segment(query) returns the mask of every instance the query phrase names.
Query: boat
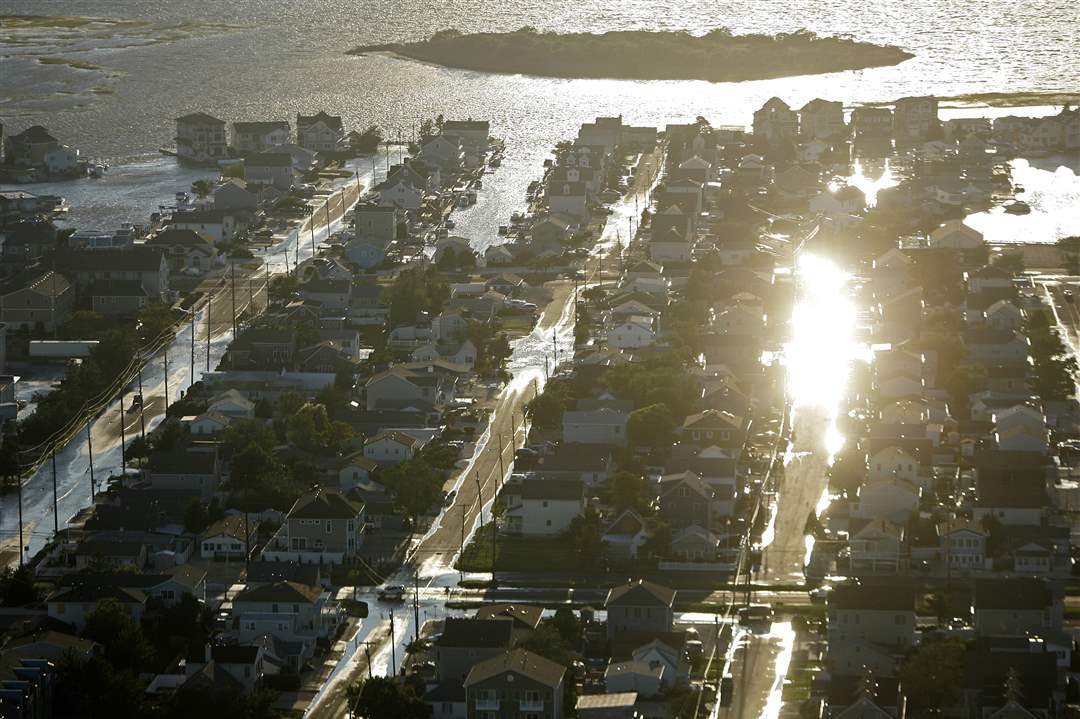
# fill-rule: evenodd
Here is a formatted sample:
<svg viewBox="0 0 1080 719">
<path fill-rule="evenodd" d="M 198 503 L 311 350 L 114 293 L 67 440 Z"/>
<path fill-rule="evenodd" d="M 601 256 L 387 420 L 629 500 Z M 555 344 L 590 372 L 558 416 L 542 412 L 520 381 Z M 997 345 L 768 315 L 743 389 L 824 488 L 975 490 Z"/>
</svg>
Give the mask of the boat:
<svg viewBox="0 0 1080 719">
<path fill-rule="evenodd" d="M 474 191 L 470 191 L 467 195 L 468 204 L 472 205 L 477 203 L 477 193 Z"/>
<path fill-rule="evenodd" d="M 1013 201 L 1004 205 L 1004 211 L 1009 214 L 1018 215 L 1025 215 L 1031 212 L 1030 206 L 1025 202 L 1018 200 Z"/>
<path fill-rule="evenodd" d="M 492 167 L 499 167 L 501 164 L 501 158 L 497 156 L 493 156 L 488 163 Z"/>
<path fill-rule="evenodd" d="M 508 234 L 509 230 L 508 226 L 504 225 L 500 225 L 498 229 L 498 233 L 500 236 L 504 236 Z"/>
<path fill-rule="evenodd" d="M 457 197 L 456 202 L 457 207 L 462 208 L 469 206 L 469 199 L 467 194 L 462 194 Z M 473 192 L 469 194 L 474 194 Z"/>
<path fill-rule="evenodd" d="M 450 230 L 454 229 L 455 225 L 454 221 L 450 218 L 446 219 L 444 224 L 445 224 L 446 229 Z"/>
<path fill-rule="evenodd" d="M 520 223 L 523 219 L 522 213 L 517 212 L 513 212 L 510 218 L 512 223 Z"/>
<path fill-rule="evenodd" d="M 87 173 L 90 178 L 98 179 L 104 176 L 105 172 L 108 168 L 107 165 L 101 164 L 91 164 L 87 169 Z"/>
</svg>

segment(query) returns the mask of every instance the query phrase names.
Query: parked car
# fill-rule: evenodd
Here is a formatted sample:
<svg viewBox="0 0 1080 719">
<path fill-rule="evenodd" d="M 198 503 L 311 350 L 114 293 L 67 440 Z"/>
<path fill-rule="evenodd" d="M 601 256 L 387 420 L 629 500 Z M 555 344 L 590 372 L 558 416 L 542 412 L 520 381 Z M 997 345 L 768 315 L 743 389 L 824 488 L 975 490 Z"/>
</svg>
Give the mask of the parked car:
<svg viewBox="0 0 1080 719">
<path fill-rule="evenodd" d="M 378 597 L 380 601 L 395 602 L 404 601 L 405 593 L 405 588 L 400 585 L 390 585 L 379 590 Z"/>
</svg>

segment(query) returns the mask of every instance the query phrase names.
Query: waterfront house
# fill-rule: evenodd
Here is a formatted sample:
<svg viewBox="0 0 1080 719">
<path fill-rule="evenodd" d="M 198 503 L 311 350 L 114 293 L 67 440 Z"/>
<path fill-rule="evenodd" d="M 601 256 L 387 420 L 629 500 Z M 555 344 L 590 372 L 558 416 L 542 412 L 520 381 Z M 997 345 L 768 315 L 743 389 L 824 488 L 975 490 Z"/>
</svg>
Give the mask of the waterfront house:
<svg viewBox="0 0 1080 719">
<path fill-rule="evenodd" d="M 378 195 L 380 206 L 396 208 L 408 211 L 415 211 L 421 208 L 424 198 L 424 191 L 420 188 L 401 178 L 398 178 L 381 183 L 374 188 Z"/>
<path fill-rule="evenodd" d="M 52 174 L 68 174 L 76 172 L 78 170 L 80 159 L 80 153 L 78 149 L 74 149 L 66 145 L 59 145 L 50 149 L 45 153 L 44 164 L 47 171 Z"/>
<path fill-rule="evenodd" d="M 853 133 L 857 139 L 870 138 L 886 138 L 892 133 L 893 121 L 893 112 L 888 108 L 866 107 L 857 107 L 851 113 L 851 124 Z"/>
<path fill-rule="evenodd" d="M 329 594 L 319 587 L 288 581 L 279 581 L 257 586 L 249 586 L 237 594 L 233 600 L 228 635 L 241 642 L 252 642 L 267 633 L 292 648 L 292 652 L 287 658 L 296 669 L 314 654 L 316 642 L 332 636 L 345 619 L 344 614 L 331 600 Z"/>
<path fill-rule="evenodd" d="M 403 214 L 399 208 L 365 204 L 355 208 L 353 215 L 353 228 L 356 239 L 362 241 L 371 241 L 377 243 L 388 243 L 397 239 L 399 226 L 404 220 Z"/>
<path fill-rule="evenodd" d="M 607 635 L 609 639 L 623 636 L 650 632 L 655 633 L 672 632 L 674 619 L 673 610 L 676 591 L 647 580 L 637 579 L 614 587 L 609 590 L 604 606 L 607 613 Z"/>
<path fill-rule="evenodd" d="M 140 590 L 123 588 L 109 585 L 85 584 L 57 589 L 46 598 L 46 605 L 49 618 L 69 625 L 79 632 L 85 628 L 87 616 L 93 612 L 102 601 L 111 600 L 117 603 L 125 614 L 136 622 L 140 621 L 146 610 L 147 595 Z"/>
<path fill-rule="evenodd" d="M 68 320 L 73 311 L 75 302 L 75 289 L 63 274 L 50 270 L 28 270 L 9 278 L 0 285 L 0 321 L 9 333 L 18 330 L 38 330 L 51 331 Z"/>
<path fill-rule="evenodd" d="M 438 168 L 441 173 L 452 174 L 461 171 L 465 164 L 465 153 L 459 138 L 455 136 L 438 135 L 429 139 L 421 145 L 420 155 L 423 160 Z"/>
<path fill-rule="evenodd" d="M 657 225 L 654 225 L 652 235 L 648 244 L 649 260 L 660 263 L 684 263 L 690 260 L 693 247 L 689 234 L 687 230 L 681 230 L 677 227 L 671 227 L 665 232 L 657 235 Z M 658 214 L 658 218 L 663 216 Z"/>
<path fill-rule="evenodd" d="M 616 519 L 607 526 L 601 538 L 607 549 L 608 556 L 615 560 L 620 561 L 635 559 L 640 549 L 648 539 L 648 532 L 644 521 L 636 511 L 626 509 Z"/>
<path fill-rule="evenodd" d="M 369 410 L 403 408 L 412 406 L 421 409 L 428 409 L 452 400 L 456 381 L 452 375 L 441 372 L 414 371 L 403 367 L 396 367 L 370 377 L 364 385 L 365 407 Z"/>
<path fill-rule="evenodd" d="M 316 486 L 297 500 L 290 509 L 282 526 L 262 551 L 262 558 L 271 561 L 293 561 L 301 563 L 319 563 L 340 564 L 356 556 L 364 541 L 365 509 L 363 504 L 349 499 L 341 492 Z"/>
<path fill-rule="evenodd" d="M 233 131 L 232 144 L 233 149 L 240 155 L 262 153 L 269 149 L 290 143 L 291 137 L 291 129 L 288 121 L 234 122 L 232 126 Z"/>
<path fill-rule="evenodd" d="M 442 680 L 463 680 L 473 667 L 489 659 L 509 652 L 512 645 L 514 623 L 506 618 L 450 618 L 445 619 L 442 635 L 433 642 L 434 661 L 437 675 Z"/>
<path fill-rule="evenodd" d="M 653 666 L 643 661 L 631 660 L 617 662 L 610 660 L 604 674 L 605 688 L 607 692 L 616 694 L 630 692 L 634 693 L 641 698 L 650 698 L 660 694 L 667 684 L 664 664 Z"/>
<path fill-rule="evenodd" d="M 897 524 L 902 524 L 918 512 L 920 492 L 914 482 L 895 476 L 869 480 L 858 489 L 857 508 L 852 512 L 852 516 L 867 519 L 882 518 Z M 888 448 L 885 452 L 890 458 L 900 451 L 895 448 Z"/>
<path fill-rule="evenodd" d="M 180 160 L 201 164 L 214 163 L 227 157 L 226 122 L 202 112 L 196 112 L 176 118 L 176 138 L 177 156 Z"/>
<path fill-rule="evenodd" d="M 339 142 L 344 134 L 341 116 L 333 116 L 321 111 L 312 116 L 297 115 L 297 144 L 306 149 L 311 151 L 328 153 L 336 151 Z"/>
<path fill-rule="evenodd" d="M 899 141 L 925 140 L 939 127 L 938 114 L 938 99 L 932 96 L 921 96 L 900 98 L 896 101 L 893 118 L 893 129 L 894 137 Z"/>
<path fill-rule="evenodd" d="M 173 449 L 151 452 L 145 471 L 146 483 L 149 489 L 185 492 L 197 497 L 202 501 L 209 501 L 217 490 L 220 474 L 220 467 L 216 450 L 194 449 Z"/>
<path fill-rule="evenodd" d="M 564 244 L 569 240 L 573 232 L 573 222 L 564 216 L 547 214 L 533 224 L 531 231 L 531 242 L 534 252 L 540 252 L 546 249 L 551 249 L 557 252 L 561 252 Z"/>
<path fill-rule="evenodd" d="M 758 110 L 753 113 L 753 132 L 755 141 L 772 146 L 777 146 L 795 139 L 799 130 L 799 116 L 784 101 L 777 97 L 772 97 Z"/>
<path fill-rule="evenodd" d="M 148 247 L 159 249 L 163 252 L 171 272 L 181 272 L 186 269 L 192 269 L 208 273 L 213 267 L 218 253 L 211 238 L 194 230 L 170 227 L 157 234 L 144 244 Z"/>
<path fill-rule="evenodd" d="M 938 524 L 939 551 L 943 564 L 952 571 L 978 571 L 989 569 L 986 547 L 989 533 L 979 525 L 970 521 L 962 520 L 956 522 L 950 521 Z"/>
<path fill-rule="evenodd" d="M 503 489 L 503 497 L 507 507 L 505 518 L 505 531 L 529 536 L 557 536 L 566 532 L 574 519 L 582 514 L 585 505 L 584 484 L 580 479 L 555 479 L 539 476 L 527 475 L 525 479 L 508 482 Z"/>
<path fill-rule="evenodd" d="M 215 244 L 231 242 L 237 233 L 242 229 L 246 213 L 240 210 L 208 209 L 204 210 L 179 211 L 172 214 L 170 224 L 174 229 L 193 230 L 201 233 L 212 239 Z"/>
<path fill-rule="evenodd" d="M 8 164 L 26 167 L 43 167 L 46 163 L 46 155 L 51 151 L 61 147 L 59 141 L 41 125 L 34 125 L 21 132 L 7 136 L 3 139 L 5 159 Z"/>
<path fill-rule="evenodd" d="M 984 244 L 984 239 L 982 233 L 965 224 L 959 219 L 945 221 L 931 232 L 928 239 L 929 247 L 936 249 L 971 250 L 981 248 Z"/>
<path fill-rule="evenodd" d="M 829 101 L 817 98 L 805 104 L 799 111 L 799 132 L 805 138 L 822 140 L 837 139 L 844 137 L 848 133 L 844 122 L 843 103 L 836 101 Z"/>
<path fill-rule="evenodd" d="M 609 347 L 620 349 L 633 349 L 652 346 L 657 340 L 657 334 L 654 328 L 655 324 L 651 317 L 637 316 L 632 316 L 626 320 L 612 327 L 606 333 L 606 342 Z"/>
<path fill-rule="evenodd" d="M 528 719 L 542 716 L 546 719 L 564 719 L 564 677 L 566 670 L 563 666 L 524 649 L 514 649 L 473 665 L 464 681 L 468 717 L 498 717 L 502 719 Z"/>
<path fill-rule="evenodd" d="M 254 186 L 271 186 L 283 191 L 289 191 L 293 186 L 295 180 L 292 159 L 289 154 L 280 152 L 263 152 L 247 157 L 244 161 L 243 169 L 245 182 Z"/>
</svg>

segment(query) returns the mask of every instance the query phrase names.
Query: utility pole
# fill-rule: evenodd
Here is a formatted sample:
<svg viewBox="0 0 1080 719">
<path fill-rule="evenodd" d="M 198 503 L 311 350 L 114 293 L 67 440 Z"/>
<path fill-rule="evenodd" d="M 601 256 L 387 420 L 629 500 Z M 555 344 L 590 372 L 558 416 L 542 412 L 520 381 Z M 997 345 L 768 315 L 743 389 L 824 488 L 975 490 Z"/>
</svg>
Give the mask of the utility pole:
<svg viewBox="0 0 1080 719">
<path fill-rule="evenodd" d="M 126 449 L 125 445 L 126 441 L 126 437 L 125 424 L 126 424 L 124 408 L 124 396 L 121 392 L 120 399 L 121 433 L 122 466 L 122 473 L 126 474 Z M 121 482 L 123 484 L 123 478 Z"/>
<path fill-rule="evenodd" d="M 206 372 L 210 371 L 211 328 L 212 306 L 212 291 L 208 293 L 206 329 L 206 343 L 207 347 L 206 360 Z"/>
<path fill-rule="evenodd" d="M 244 514 L 245 547 L 245 571 L 250 571 L 250 536 L 248 512 L 245 509 Z"/>
<path fill-rule="evenodd" d="M 364 643 L 365 649 L 365 653 L 367 661 L 367 664 L 369 679 L 373 679 L 373 673 L 371 656 L 370 651 L 370 645 L 369 641 Z"/>
<path fill-rule="evenodd" d="M 91 423 L 89 418 L 86 423 L 87 443 L 88 447 L 89 463 L 90 478 L 91 498 L 93 503 L 95 496 L 95 483 L 93 459 L 93 451 L 91 431 Z"/>
<path fill-rule="evenodd" d="M 552 372 L 553 376 L 557 371 L 558 353 L 557 336 L 555 328 L 553 326 L 552 332 L 553 350 L 553 355 Z"/>
<path fill-rule="evenodd" d="M 233 339 L 235 341 L 237 334 L 236 300 L 235 293 L 235 263 L 230 263 L 231 269 L 231 293 L 232 315 Z"/>
<path fill-rule="evenodd" d="M 395 628 L 393 611 L 392 607 L 389 611 L 390 621 L 391 644 L 392 658 L 392 671 L 391 676 L 395 678 L 397 673 L 396 664 Z"/>
<path fill-rule="evenodd" d="M 168 367 L 167 346 L 162 351 L 164 363 L 164 406 L 166 415 L 169 407 L 169 396 L 168 373 Z M 144 417 L 144 406 L 140 405 L 140 415 Z"/>
<path fill-rule="evenodd" d="M 24 559 L 25 545 L 23 525 L 23 493 L 21 467 L 19 460 L 19 443 L 18 424 L 16 420 L 12 422 L 13 430 L 12 440 L 14 445 L 13 455 L 15 470 L 15 479 L 17 488 L 19 531 L 19 557 L 20 567 L 24 566 Z"/>
<path fill-rule="evenodd" d="M 464 578 L 463 573 L 464 551 L 465 525 L 467 514 L 467 508 L 463 502 L 462 505 L 462 519 L 460 531 L 459 565 L 459 581 L 463 581 Z"/>
<path fill-rule="evenodd" d="M 419 605 L 418 601 L 419 579 L 418 574 L 414 574 L 414 598 L 413 603 L 414 607 L 414 622 L 415 626 L 414 633 L 414 640 L 418 640 L 419 638 L 421 627 L 419 617 Z"/>
<path fill-rule="evenodd" d="M 316 255 L 316 245 L 314 227 L 314 216 L 315 212 L 312 208 L 311 213 L 309 220 L 309 225 L 311 244 L 311 255 L 313 259 Z"/>
<path fill-rule="evenodd" d="M 55 446 L 51 450 L 52 477 L 53 493 L 54 525 L 54 536 L 58 534 L 58 505 L 57 484 L 56 469 Z"/>
<path fill-rule="evenodd" d="M 141 438 L 145 443 L 145 415 L 143 411 L 143 408 L 145 404 L 145 399 L 143 394 L 142 377 L 142 367 L 140 366 L 138 373 L 138 391 L 140 402 L 140 412 L 141 434 Z"/>
<path fill-rule="evenodd" d="M 478 492 L 477 501 L 480 525 L 482 528 L 483 522 L 483 506 L 482 486 L 479 479 L 478 472 L 474 472 L 474 480 L 476 484 Z"/>
<path fill-rule="evenodd" d="M 190 373 L 191 377 L 189 386 L 195 384 L 195 344 L 196 322 L 196 315 L 194 307 L 191 310 L 191 332 L 190 355 Z"/>
<path fill-rule="evenodd" d="M 503 454 L 505 449 L 505 445 L 502 433 L 500 431 L 499 436 L 499 451 L 498 455 L 499 461 L 499 479 L 496 484 L 496 492 L 498 491 L 499 483 L 505 480 L 505 475 L 503 458 Z"/>
</svg>

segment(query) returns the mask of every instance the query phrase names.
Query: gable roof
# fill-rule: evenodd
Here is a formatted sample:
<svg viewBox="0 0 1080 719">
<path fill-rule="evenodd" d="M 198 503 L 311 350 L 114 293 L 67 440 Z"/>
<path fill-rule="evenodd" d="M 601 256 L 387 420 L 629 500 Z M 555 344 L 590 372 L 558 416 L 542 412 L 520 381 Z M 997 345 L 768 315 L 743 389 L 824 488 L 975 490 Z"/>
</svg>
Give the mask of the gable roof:
<svg viewBox="0 0 1080 719">
<path fill-rule="evenodd" d="M 647 580 L 638 579 L 610 589 L 604 605 L 616 604 L 638 606 L 643 606 L 647 605 L 673 607 L 676 591 Z"/>
<path fill-rule="evenodd" d="M 1054 595 L 1048 584 L 1044 580 L 1028 577 L 1014 577 L 1012 578 L 996 578 L 976 579 L 974 594 L 974 607 L 976 612 L 983 610 L 1041 610 L 1053 605 Z"/>
<path fill-rule="evenodd" d="M 898 586 L 848 583 L 837 585 L 828 596 L 828 606 L 846 610 L 905 611 L 914 611 L 915 605 L 914 591 L 910 587 Z"/>
<path fill-rule="evenodd" d="M 355 519 L 356 515 L 364 508 L 362 503 L 351 501 L 338 491 L 318 487 L 314 490 L 297 499 L 288 514 L 288 519 Z"/>
<path fill-rule="evenodd" d="M 535 629 L 539 624 L 543 614 L 543 607 L 539 606 L 500 603 L 496 604 L 485 605 L 477 610 L 475 619 L 510 619 L 514 622 Z"/>
<path fill-rule="evenodd" d="M 475 664 L 469 672 L 464 684 L 467 687 L 505 673 L 512 672 L 525 676 L 537 682 L 553 688 L 560 684 L 565 673 L 565 667 L 524 649 L 517 649 L 510 652 L 503 653 L 486 661 Z"/>
<path fill-rule="evenodd" d="M 313 603 L 323 594 L 321 587 L 307 585 L 289 581 L 280 581 L 256 587 L 247 587 L 235 597 L 234 602 L 248 602 Z"/>
<path fill-rule="evenodd" d="M 496 648 L 509 648 L 512 636 L 513 622 L 506 618 L 460 618 L 448 617 L 445 621 L 442 635 L 434 644 L 439 647 Z"/>
</svg>

